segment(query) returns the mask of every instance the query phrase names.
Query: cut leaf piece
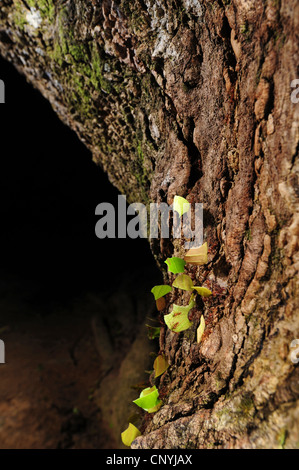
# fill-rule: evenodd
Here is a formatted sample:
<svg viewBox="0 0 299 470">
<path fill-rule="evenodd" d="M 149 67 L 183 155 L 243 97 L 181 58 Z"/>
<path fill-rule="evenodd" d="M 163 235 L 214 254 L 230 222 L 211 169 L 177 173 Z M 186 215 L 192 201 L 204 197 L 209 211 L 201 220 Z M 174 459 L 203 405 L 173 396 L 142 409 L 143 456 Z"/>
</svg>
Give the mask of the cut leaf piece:
<svg viewBox="0 0 299 470">
<path fill-rule="evenodd" d="M 165 285 L 157 285 L 159 286 L 154 286 L 151 290 L 152 294 L 153 293 L 155 300 L 157 300 L 162 297 L 168 293 L 172 290 L 171 286 Z"/>
<path fill-rule="evenodd" d="M 147 411 L 157 406 L 160 402 L 161 401 L 157 398 L 159 397 L 159 393 L 155 385 L 154 387 L 149 387 L 143 390 L 140 394 L 139 398 L 133 401 L 133 403 Z"/>
<path fill-rule="evenodd" d="M 156 338 L 159 338 L 160 334 L 161 327 L 154 327 L 150 325 L 146 324 L 145 326 L 146 326 L 148 330 L 147 335 L 148 333 L 148 337 L 151 341 L 152 340 Z"/>
<path fill-rule="evenodd" d="M 166 302 L 164 297 L 160 297 L 160 298 L 156 300 L 156 306 L 158 311 L 162 311 L 166 306 Z"/>
<path fill-rule="evenodd" d="M 136 438 L 136 437 L 141 436 L 141 433 L 133 424 L 129 423 L 129 425 L 127 429 L 123 432 L 121 433 L 121 437 L 123 444 L 129 447 L 130 447 L 132 443 Z"/>
<path fill-rule="evenodd" d="M 175 274 L 182 273 L 184 272 L 184 269 L 186 262 L 182 259 L 178 257 L 173 257 L 171 258 L 166 258 L 168 259 L 164 262 L 168 265 L 168 271 Z"/>
<path fill-rule="evenodd" d="M 160 400 L 158 400 L 158 404 L 154 407 L 150 409 L 147 410 L 148 414 L 149 413 L 157 412 L 160 408 L 162 405 L 162 401 Z"/>
<path fill-rule="evenodd" d="M 165 356 L 164 355 L 160 355 L 155 359 L 154 364 L 155 378 L 159 377 L 161 375 L 166 371 L 169 366 L 169 364 Z"/>
<path fill-rule="evenodd" d="M 173 210 L 178 212 L 180 216 L 180 218 L 183 214 L 188 212 L 190 207 L 190 203 L 184 198 L 180 196 L 176 196 L 174 197 L 173 206 Z"/>
<path fill-rule="evenodd" d="M 196 290 L 198 294 L 199 294 L 204 297 L 208 297 L 208 296 L 212 295 L 212 292 L 208 289 L 204 287 L 196 286 L 193 285 L 193 282 L 189 275 L 183 274 L 179 274 L 173 283 L 172 286 L 183 290 L 189 291 Z"/>
<path fill-rule="evenodd" d="M 212 293 L 209 289 L 208 289 L 204 287 L 202 287 L 194 286 L 194 288 L 198 293 L 199 294 L 203 297 L 208 297 L 213 294 Z"/>
<path fill-rule="evenodd" d="M 186 306 L 181 306 L 174 304 L 172 312 L 169 314 L 164 316 L 164 320 L 169 329 L 174 332 L 178 333 L 187 329 L 193 324 L 189 321 L 188 316 L 189 311 L 195 306 L 195 302 L 193 300 L 193 296 L 192 296 L 188 305 Z"/>
<path fill-rule="evenodd" d="M 192 291 L 194 288 L 192 280 L 189 275 L 183 274 L 179 274 L 173 283 L 172 286 L 183 290 Z"/>
<path fill-rule="evenodd" d="M 177 311 L 173 311 L 169 314 L 164 316 L 164 320 L 166 324 L 170 330 L 176 333 L 186 330 L 193 324 L 189 321 L 188 316 L 188 315 L 183 313 L 182 309 L 178 309 Z"/>
<path fill-rule="evenodd" d="M 184 257 L 184 259 L 187 263 L 195 265 L 202 265 L 206 264 L 208 260 L 207 254 L 208 246 L 207 248 L 207 243 L 206 241 L 203 245 L 198 248 L 192 248 L 188 251 Z"/>
<path fill-rule="evenodd" d="M 199 327 L 197 329 L 197 343 L 201 343 L 200 342 L 205 329 L 205 322 L 204 317 L 202 314 Z"/>
</svg>

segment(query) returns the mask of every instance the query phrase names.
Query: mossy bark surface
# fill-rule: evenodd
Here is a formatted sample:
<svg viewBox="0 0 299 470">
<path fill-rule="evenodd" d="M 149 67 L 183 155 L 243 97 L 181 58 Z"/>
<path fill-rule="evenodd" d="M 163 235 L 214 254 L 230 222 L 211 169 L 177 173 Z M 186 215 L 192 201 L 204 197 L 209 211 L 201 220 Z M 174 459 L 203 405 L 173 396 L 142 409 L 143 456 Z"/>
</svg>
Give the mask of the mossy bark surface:
<svg viewBox="0 0 299 470">
<path fill-rule="evenodd" d="M 209 244 L 209 260 L 205 267 L 187 269 L 195 284 L 210 286 L 214 296 L 198 303 L 192 318 L 193 326 L 185 332 L 176 334 L 162 327 L 160 348 L 172 366 L 155 383 L 163 400 L 161 410 L 143 420 L 143 435 L 134 441 L 132 448 L 280 448 L 294 448 L 299 446 L 299 382 L 298 367 L 290 358 L 292 340 L 299 338 L 298 303 L 298 239 L 299 235 L 298 176 L 298 118 L 299 104 L 291 100 L 291 82 L 298 77 L 298 2 L 282 0 L 155 1 L 69 0 L 2 0 L 0 16 L 0 51 L 50 102 L 62 120 L 77 132 L 109 177 L 130 202 L 172 202 L 175 193 L 204 205 L 204 238 Z M 151 248 L 161 268 L 167 256 L 183 256 L 184 248 L 179 241 L 155 240 Z M 203 313 L 207 327 L 200 345 L 196 341 L 196 331 Z M 164 313 L 168 313 L 173 303 L 184 302 L 185 298 L 174 292 Z M 174 279 L 164 271 L 165 283 Z"/>
</svg>

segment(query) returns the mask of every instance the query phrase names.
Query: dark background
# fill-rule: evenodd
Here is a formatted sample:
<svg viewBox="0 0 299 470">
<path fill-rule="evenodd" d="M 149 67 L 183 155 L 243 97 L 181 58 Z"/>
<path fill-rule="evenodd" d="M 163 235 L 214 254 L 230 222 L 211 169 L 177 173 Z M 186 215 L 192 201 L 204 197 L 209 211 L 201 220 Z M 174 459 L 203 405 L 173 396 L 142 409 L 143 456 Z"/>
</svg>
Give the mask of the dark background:
<svg viewBox="0 0 299 470">
<path fill-rule="evenodd" d="M 143 334 L 146 339 L 148 317 L 155 317 L 155 303 L 150 291 L 153 285 L 159 284 L 161 275 L 156 266 L 146 239 L 97 239 L 95 232 L 95 226 L 100 217 L 95 215 L 95 207 L 102 202 L 110 202 L 117 208 L 118 193 L 101 169 L 94 164 L 90 153 L 71 130 L 60 121 L 47 101 L 9 64 L 0 59 L 0 77 L 6 84 L 6 103 L 0 105 L 0 133 L 1 143 L 0 166 L 0 337 L 5 342 L 5 364 L 1 364 L 0 395 L 0 449 L 90 448 L 94 449 L 115 448 L 120 446 L 120 433 L 126 428 L 131 398 L 125 399 L 131 391 L 126 381 L 119 378 L 120 365 L 127 356 L 137 334 Z M 121 426 L 117 412 L 115 421 L 111 422 L 111 415 L 105 415 L 105 404 L 111 401 L 111 389 L 103 384 L 111 381 L 116 391 L 116 403 L 120 395 L 124 402 Z M 148 340 L 138 358 L 134 357 L 130 366 L 135 371 L 139 367 L 141 380 L 149 380 L 144 371 L 144 357 L 148 357 L 147 371 L 151 366 L 152 360 L 148 353 L 157 347 Z"/>
<path fill-rule="evenodd" d="M 148 264 L 154 263 L 146 240 L 114 239 L 99 240 L 95 234 L 95 225 L 100 216 L 95 216 L 95 207 L 102 202 L 112 202 L 116 208 L 118 191 L 111 185 L 103 171 L 92 162 L 91 154 L 79 140 L 75 133 L 62 123 L 56 115 L 49 104 L 8 62 L 0 58 L 0 79 L 4 80 L 6 88 L 6 103 L 0 106 L 0 125 L 1 147 L 0 170 L 0 279 L 16 278 L 37 283 L 41 289 L 41 294 L 50 299 L 68 295 L 86 289 L 110 289 L 113 275 L 113 283 L 118 282 L 128 269 L 145 269 Z"/>
</svg>

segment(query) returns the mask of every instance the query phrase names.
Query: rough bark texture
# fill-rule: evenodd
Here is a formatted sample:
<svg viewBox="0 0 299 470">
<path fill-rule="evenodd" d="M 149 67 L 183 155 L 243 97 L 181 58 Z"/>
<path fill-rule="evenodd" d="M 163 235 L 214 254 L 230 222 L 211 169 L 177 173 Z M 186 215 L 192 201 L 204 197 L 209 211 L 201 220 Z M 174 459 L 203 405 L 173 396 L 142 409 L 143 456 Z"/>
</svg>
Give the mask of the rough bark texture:
<svg viewBox="0 0 299 470">
<path fill-rule="evenodd" d="M 298 104 L 291 102 L 291 81 L 298 77 L 298 58 L 299 4 L 294 0 L 226 0 L 210 1 L 94 0 L 4 0 L 1 5 L 0 22 L 0 51 L 48 98 L 62 120 L 72 127 L 91 150 L 94 158 L 107 172 L 111 180 L 131 201 L 150 202 L 164 201 L 171 203 L 175 193 L 204 204 L 204 236 L 209 246 L 209 262 L 205 267 L 188 270 L 198 284 L 210 285 L 215 295 L 197 305 L 191 329 L 178 335 L 162 327 L 159 347 L 168 357 L 171 367 L 156 383 L 164 402 L 161 410 L 143 421 L 143 435 L 134 441 L 132 448 L 256 448 L 299 447 L 299 382 L 298 367 L 290 359 L 290 342 L 299 336 L 298 307 L 298 239 L 299 235 L 298 190 Z M 162 240 L 151 245 L 159 264 L 170 254 L 181 256 L 184 252 L 181 243 Z M 206 322 L 206 331 L 199 346 L 196 342 L 196 332 L 202 312 Z M 167 308 L 175 301 L 184 301 L 173 294 Z M 173 280 L 165 273 L 165 282 Z"/>
</svg>

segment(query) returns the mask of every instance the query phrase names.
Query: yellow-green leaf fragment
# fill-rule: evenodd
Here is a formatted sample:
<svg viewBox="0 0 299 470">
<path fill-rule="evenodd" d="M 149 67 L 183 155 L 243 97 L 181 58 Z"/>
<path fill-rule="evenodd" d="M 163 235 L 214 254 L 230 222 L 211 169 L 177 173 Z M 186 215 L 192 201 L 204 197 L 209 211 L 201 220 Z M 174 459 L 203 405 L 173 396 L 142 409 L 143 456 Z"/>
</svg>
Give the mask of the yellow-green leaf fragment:
<svg viewBox="0 0 299 470">
<path fill-rule="evenodd" d="M 169 364 L 165 356 L 164 355 L 160 355 L 155 359 L 154 364 L 155 378 L 159 377 L 161 375 L 166 371 L 169 366 Z"/>
<path fill-rule="evenodd" d="M 204 317 L 202 314 L 199 327 L 197 329 L 197 343 L 201 343 L 200 342 L 205 329 L 205 322 Z"/>
<path fill-rule="evenodd" d="M 155 385 L 154 387 L 149 387 L 143 390 L 140 394 L 139 398 L 133 401 L 135 404 L 145 410 L 145 411 L 152 412 L 152 409 L 156 407 L 160 402 L 159 398 L 159 393 Z"/>
<path fill-rule="evenodd" d="M 172 286 L 183 290 L 190 291 L 196 290 L 196 292 L 200 295 L 204 297 L 208 297 L 213 294 L 212 293 L 208 288 L 198 286 L 194 286 L 193 283 L 192 279 L 188 275 L 184 274 L 179 274 L 173 283 Z"/>
<path fill-rule="evenodd" d="M 174 197 L 173 206 L 173 210 L 178 212 L 178 213 L 180 216 L 180 218 L 183 214 L 188 212 L 190 207 L 190 203 L 184 198 L 180 196 L 176 196 Z"/>
<path fill-rule="evenodd" d="M 169 314 L 164 316 L 164 320 L 169 329 L 174 332 L 178 333 L 187 329 L 193 324 L 189 321 L 188 316 L 189 311 L 195 306 L 195 303 L 192 299 L 187 306 L 181 306 L 174 304 L 172 312 Z"/>
<path fill-rule="evenodd" d="M 183 274 L 179 274 L 173 283 L 172 286 L 183 290 L 192 291 L 194 288 L 192 280 L 189 275 Z"/>
<path fill-rule="evenodd" d="M 172 290 L 171 286 L 165 285 L 157 285 L 159 286 L 155 286 L 151 289 L 151 293 L 153 293 L 155 300 L 157 300 L 162 297 L 168 293 Z"/>
<path fill-rule="evenodd" d="M 212 293 L 208 288 L 202 287 L 194 286 L 194 288 L 197 292 L 199 294 L 203 297 L 208 297 L 213 294 Z"/>
<path fill-rule="evenodd" d="M 133 424 L 129 423 L 129 425 L 127 429 L 121 433 L 121 437 L 123 444 L 129 447 L 130 447 L 132 443 L 136 438 L 136 437 L 141 436 L 141 433 L 140 432 Z"/>
<path fill-rule="evenodd" d="M 197 248 L 192 248 L 185 254 L 184 259 L 187 263 L 200 266 L 206 264 L 208 260 L 207 252 L 208 250 L 207 243 L 206 241 L 203 245 Z"/>
<path fill-rule="evenodd" d="M 189 329 L 192 324 L 193 323 L 189 321 L 188 316 L 183 313 L 184 312 L 177 310 L 179 311 L 175 312 L 174 311 L 167 315 L 165 315 L 164 320 L 166 324 L 170 330 L 176 333 Z"/>
<path fill-rule="evenodd" d="M 168 266 L 168 271 L 175 274 L 182 273 L 184 272 L 184 269 L 186 262 L 182 259 L 178 257 L 174 257 L 170 258 L 167 258 L 165 262 Z"/>
</svg>

